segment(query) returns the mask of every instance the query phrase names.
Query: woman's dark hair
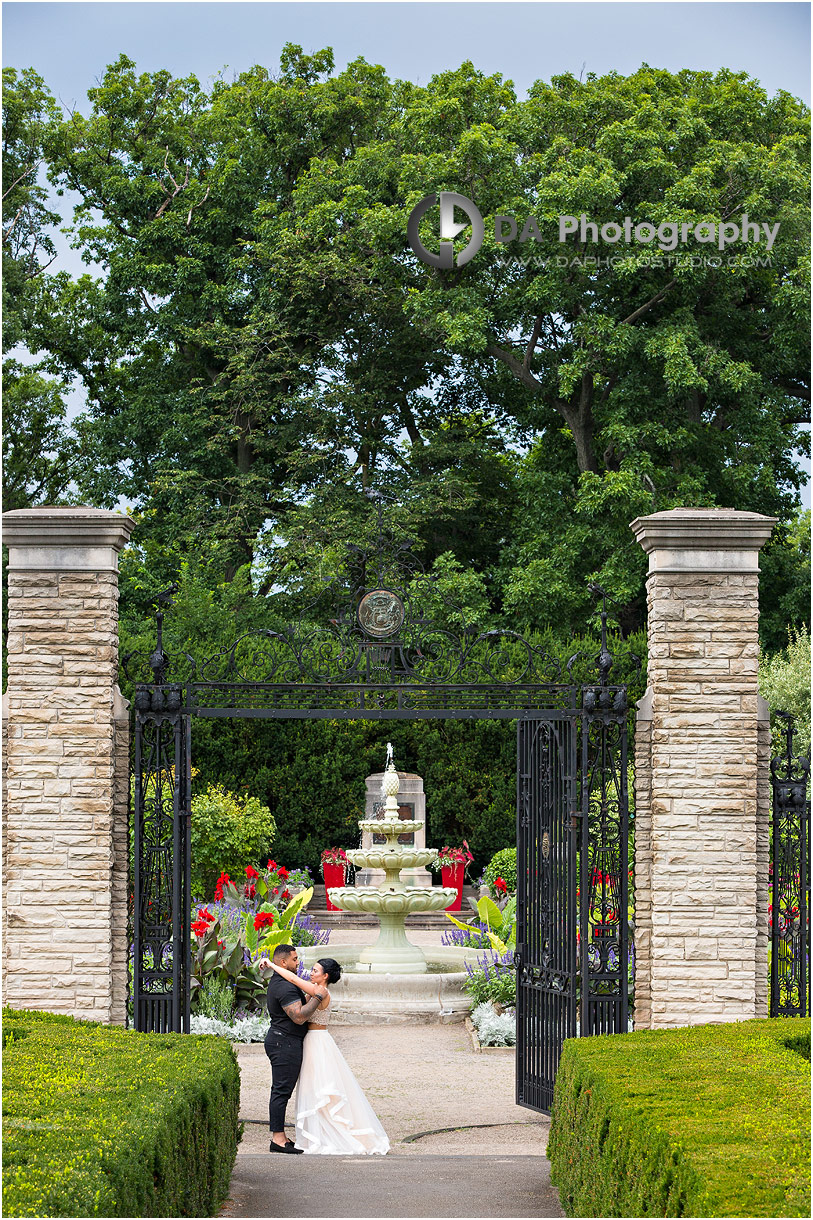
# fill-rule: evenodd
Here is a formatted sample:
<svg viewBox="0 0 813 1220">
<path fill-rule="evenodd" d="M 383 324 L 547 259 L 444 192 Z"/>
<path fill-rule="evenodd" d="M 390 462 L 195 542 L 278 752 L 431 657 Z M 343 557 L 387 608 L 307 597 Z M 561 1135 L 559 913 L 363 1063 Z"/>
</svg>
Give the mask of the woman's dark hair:
<svg viewBox="0 0 813 1220">
<path fill-rule="evenodd" d="M 336 983 L 340 978 L 342 974 L 342 969 L 338 962 L 330 958 L 323 958 L 317 962 L 326 973 L 330 984 Z"/>
</svg>

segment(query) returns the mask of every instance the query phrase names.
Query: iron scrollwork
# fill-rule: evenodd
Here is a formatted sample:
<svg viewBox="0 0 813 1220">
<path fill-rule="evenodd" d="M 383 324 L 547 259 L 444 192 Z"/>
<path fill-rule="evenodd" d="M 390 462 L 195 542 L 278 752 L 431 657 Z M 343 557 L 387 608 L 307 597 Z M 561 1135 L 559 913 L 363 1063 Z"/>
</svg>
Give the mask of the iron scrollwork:
<svg viewBox="0 0 813 1220">
<path fill-rule="evenodd" d="M 582 706 L 581 811 L 579 935 L 581 964 L 581 1030 L 582 1034 L 625 1032 L 628 1028 L 630 946 L 628 917 L 629 857 L 628 731 L 627 727 L 628 707 L 626 687 L 613 687 L 608 680 L 614 661 L 608 645 L 606 593 L 594 584 L 590 591 L 601 600 L 601 649 L 596 659 L 599 676 L 598 684 L 583 689 Z"/>
</svg>

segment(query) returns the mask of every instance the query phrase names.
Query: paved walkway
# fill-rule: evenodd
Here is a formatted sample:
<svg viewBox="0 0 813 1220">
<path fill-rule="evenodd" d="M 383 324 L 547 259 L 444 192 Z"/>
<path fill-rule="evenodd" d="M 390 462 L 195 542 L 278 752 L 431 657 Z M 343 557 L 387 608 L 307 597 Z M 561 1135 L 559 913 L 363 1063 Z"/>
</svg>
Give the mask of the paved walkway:
<svg viewBox="0 0 813 1220">
<path fill-rule="evenodd" d="M 514 1104 L 514 1052 L 474 1054 L 464 1025 L 337 1026 L 331 1031 L 390 1136 L 391 1150 L 387 1157 L 272 1157 L 268 1150 L 267 1104 L 272 1072 L 261 1044 L 238 1048 L 242 1080 L 241 1118 L 247 1120 L 230 1189 L 230 1198 L 220 1215 L 232 1217 L 517 1217 L 562 1216 L 545 1153 L 550 1120 Z M 293 1100 L 287 1117 L 293 1121 Z"/>
<path fill-rule="evenodd" d="M 335 1026 L 331 1032 L 388 1132 L 392 1151 L 385 1157 L 273 1157 L 268 1151 L 267 1107 L 272 1072 L 261 1044 L 238 1048 L 242 1082 L 240 1115 L 246 1122 L 227 1201 L 220 1214 L 227 1217 L 317 1217 L 325 1218 L 368 1217 L 562 1217 L 545 1152 L 550 1119 L 514 1104 L 514 1051 L 475 1054 L 463 1025 L 427 1025 Z M 335 944 L 369 939 L 339 928 L 330 936 Z M 439 944 L 438 932 L 414 933 L 416 943 Z M 293 1099 L 288 1110 L 289 1123 L 294 1121 Z"/>
</svg>

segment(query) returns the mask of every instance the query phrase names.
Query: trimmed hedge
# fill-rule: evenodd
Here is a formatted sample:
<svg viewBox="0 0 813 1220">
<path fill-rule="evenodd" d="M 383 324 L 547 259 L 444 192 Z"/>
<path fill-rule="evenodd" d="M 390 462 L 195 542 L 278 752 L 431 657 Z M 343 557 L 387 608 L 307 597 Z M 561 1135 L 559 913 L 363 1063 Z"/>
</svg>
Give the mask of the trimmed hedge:
<svg viewBox="0 0 813 1220">
<path fill-rule="evenodd" d="M 810 1019 L 790 1018 L 704 1026 L 567 1040 L 556 1081 L 548 1154 L 564 1211 L 570 1216 L 593 1217 L 631 1216 L 810 1216 L 810 1065 Z"/>
<path fill-rule="evenodd" d="M 3 1172 L 3 1211 L 7 1217 L 157 1216 L 215 1216 L 227 1193 L 238 1141 L 239 1069 L 229 1043 L 215 1037 L 144 1034 L 45 1013 L 4 1009 Z"/>
</svg>

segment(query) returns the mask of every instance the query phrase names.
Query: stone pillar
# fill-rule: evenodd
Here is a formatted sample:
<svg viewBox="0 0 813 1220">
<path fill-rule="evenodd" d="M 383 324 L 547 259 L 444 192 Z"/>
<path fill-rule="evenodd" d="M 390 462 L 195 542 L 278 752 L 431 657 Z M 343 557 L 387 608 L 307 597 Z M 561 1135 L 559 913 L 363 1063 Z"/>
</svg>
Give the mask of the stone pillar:
<svg viewBox="0 0 813 1220">
<path fill-rule="evenodd" d="M 630 527 L 649 557 L 648 598 L 648 690 L 640 704 L 635 747 L 636 781 L 635 857 L 636 865 L 636 1030 L 748 1019 L 763 1014 L 767 972 L 762 906 L 767 885 L 767 822 L 763 810 L 767 752 L 759 733 L 758 666 L 758 554 L 776 519 L 728 509 L 675 509 L 635 520 Z"/>
<path fill-rule="evenodd" d="M 117 558 L 135 523 L 118 513 L 84 507 L 15 510 L 3 515 L 4 541 L 9 548 L 9 603 L 6 806 L 4 812 L 4 1000 L 12 1006 L 62 1012 L 106 1022 L 123 1021 L 126 962 L 127 781 L 126 705 L 118 692 Z"/>
<path fill-rule="evenodd" d="M 399 815 L 402 820 L 420 820 L 425 824 L 418 830 L 399 837 L 398 843 L 425 849 L 426 825 L 426 801 L 422 778 L 416 774 L 399 772 Z M 384 800 L 382 793 L 382 783 L 385 773 L 376 773 L 366 777 L 365 819 L 383 818 Z M 401 877 L 407 886 L 432 887 L 432 874 L 422 867 L 402 870 Z M 385 879 L 384 869 L 365 869 L 356 871 L 356 885 L 360 887 L 382 885 Z M 374 837 L 369 831 L 362 831 L 362 849 L 369 849 L 375 845 Z M 387 841 L 383 836 L 378 836 L 383 844 Z"/>
</svg>

